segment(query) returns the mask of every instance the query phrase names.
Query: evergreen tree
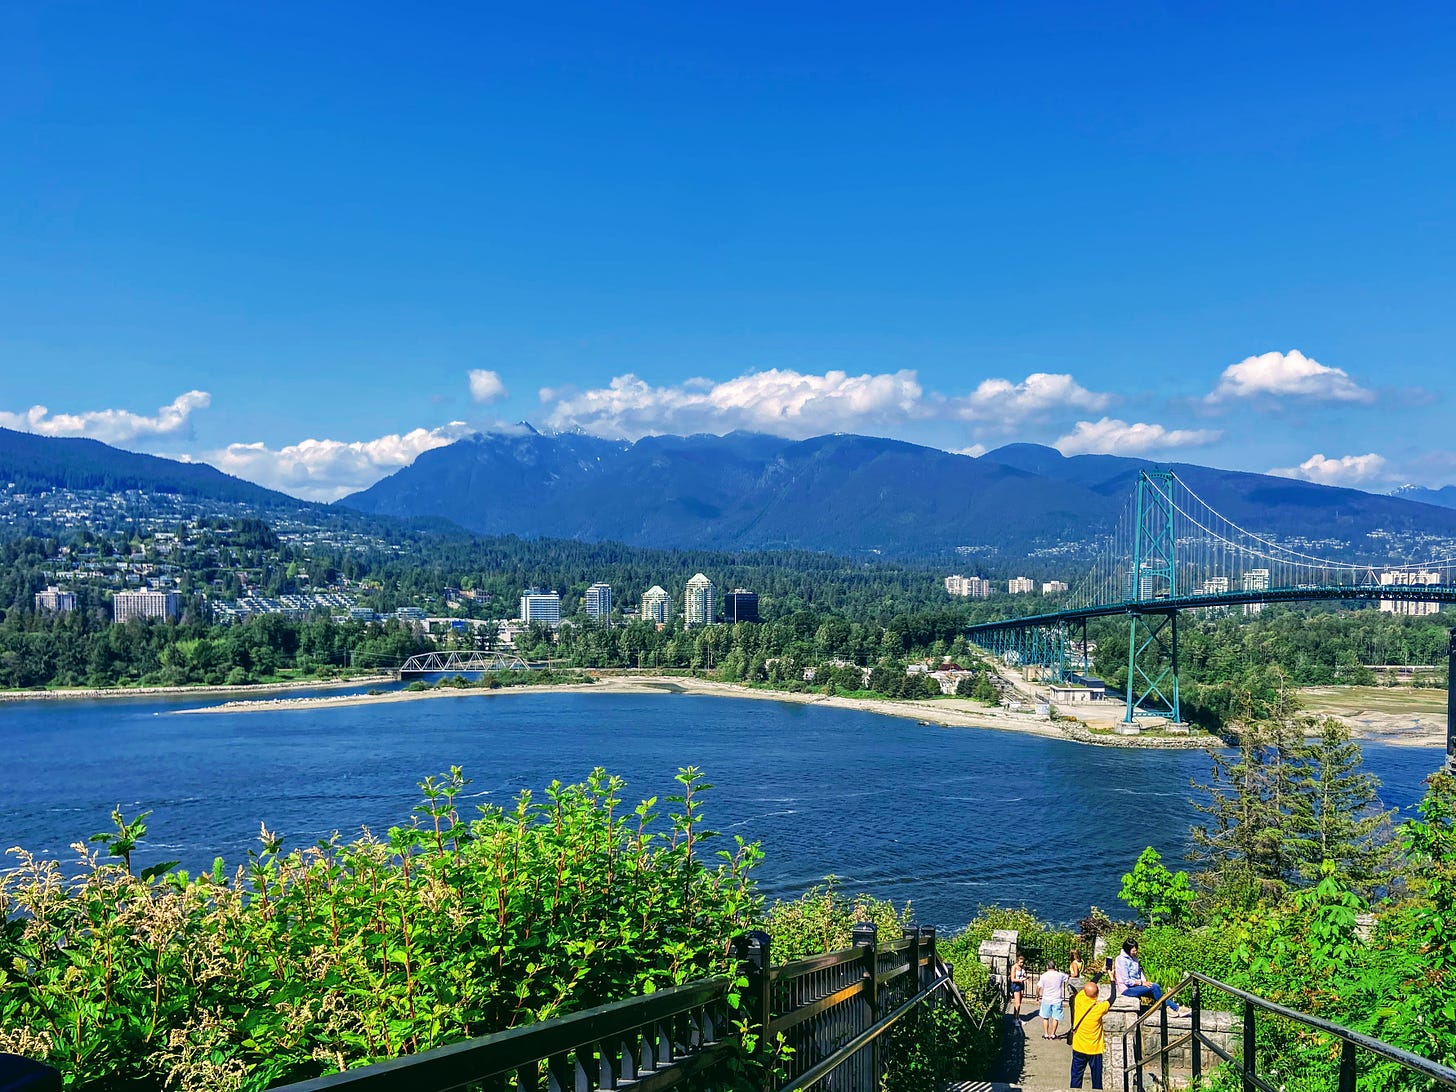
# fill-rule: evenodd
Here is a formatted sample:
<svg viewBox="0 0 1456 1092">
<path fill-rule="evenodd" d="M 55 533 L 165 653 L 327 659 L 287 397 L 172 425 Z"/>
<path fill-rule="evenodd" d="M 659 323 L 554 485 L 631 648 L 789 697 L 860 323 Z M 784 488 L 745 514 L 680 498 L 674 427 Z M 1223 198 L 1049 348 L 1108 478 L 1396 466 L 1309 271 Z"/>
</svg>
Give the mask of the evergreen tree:
<svg viewBox="0 0 1456 1092">
<path fill-rule="evenodd" d="M 1300 880 L 1307 885 L 1319 881 L 1323 862 L 1332 862 L 1335 875 L 1367 899 L 1389 883 L 1389 844 L 1386 836 L 1394 810 L 1383 810 L 1377 793 L 1381 782 L 1373 775 L 1362 771 L 1363 754 L 1345 725 L 1331 717 L 1311 725 L 1318 733 L 1301 747 L 1296 785 L 1302 804 L 1289 832 Z"/>
<path fill-rule="evenodd" d="M 1231 727 L 1237 738 L 1236 754 L 1213 753 L 1209 783 L 1191 783 L 1203 799 L 1194 799 L 1194 808 L 1209 818 L 1191 829 L 1194 846 L 1188 858 L 1201 867 L 1195 878 L 1200 887 L 1232 905 L 1250 905 L 1298 880 L 1297 859 L 1288 836 L 1292 825 L 1307 808 L 1299 790 L 1301 736 L 1290 688 L 1284 686 L 1282 672 L 1248 681 L 1232 695 L 1233 705 L 1242 715 Z"/>
</svg>

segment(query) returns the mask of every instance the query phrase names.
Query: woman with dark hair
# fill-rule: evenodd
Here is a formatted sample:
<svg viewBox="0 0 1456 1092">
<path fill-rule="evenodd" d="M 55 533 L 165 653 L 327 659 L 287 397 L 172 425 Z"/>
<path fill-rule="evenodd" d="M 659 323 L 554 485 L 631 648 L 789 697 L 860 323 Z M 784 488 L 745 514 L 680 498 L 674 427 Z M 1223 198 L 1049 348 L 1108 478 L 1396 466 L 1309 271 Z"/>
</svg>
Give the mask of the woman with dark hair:
<svg viewBox="0 0 1456 1092">
<path fill-rule="evenodd" d="M 1014 1007 L 1013 1011 L 1018 1020 L 1021 1012 L 1021 1005 L 1025 990 L 1026 979 L 1025 956 L 1018 954 L 1009 975 L 1009 988 Z"/>
<path fill-rule="evenodd" d="M 1163 998 L 1163 992 L 1161 986 L 1145 978 L 1137 957 L 1138 945 L 1136 940 L 1128 939 L 1123 944 L 1122 951 L 1114 961 L 1113 987 L 1114 997 L 1120 994 L 1135 997 L 1150 996 L 1155 1004 Z M 1179 1012 L 1179 1005 L 1170 1000 L 1166 1006 L 1171 1015 Z"/>
</svg>

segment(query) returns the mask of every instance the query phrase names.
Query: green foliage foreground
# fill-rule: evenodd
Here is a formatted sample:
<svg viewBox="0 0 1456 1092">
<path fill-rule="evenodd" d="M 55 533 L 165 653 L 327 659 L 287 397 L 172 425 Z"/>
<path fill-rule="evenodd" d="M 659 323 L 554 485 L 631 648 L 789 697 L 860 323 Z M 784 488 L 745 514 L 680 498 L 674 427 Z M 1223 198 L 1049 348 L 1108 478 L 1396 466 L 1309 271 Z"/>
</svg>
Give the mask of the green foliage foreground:
<svg viewBox="0 0 1456 1092">
<path fill-rule="evenodd" d="M 44 1060 L 63 1071 L 68 1087 L 91 1089 L 253 1090 L 421 1051 L 736 969 L 730 958 L 730 938 L 760 924 L 773 931 L 775 963 L 848 946 L 855 921 L 875 921 L 885 942 L 898 938 L 911 913 L 867 896 L 847 900 L 829 883 L 765 913 L 751 873 L 762 857 L 758 846 L 736 838 L 731 848 L 706 855 L 701 796 L 709 787 L 695 768 L 681 770 L 663 830 L 655 798 L 625 807 L 622 780 L 597 769 L 580 785 L 551 784 L 540 800 L 523 791 L 511 808 L 484 806 L 468 821 L 456 807 L 467 781 L 456 767 L 446 777 L 427 779 L 411 825 L 344 843 L 337 836 L 306 851 L 281 852 L 282 838 L 262 829 L 262 848 L 231 876 L 219 858 L 211 872 L 194 878 L 167 863 L 132 872 L 132 856 L 146 834 L 145 818 L 113 813 L 114 831 L 91 839 L 107 844 L 108 857 L 78 842 L 79 874 L 15 848 L 19 867 L 0 877 L 0 1049 Z M 976 1027 L 945 1006 L 907 1018 L 893 1030 L 887 1092 L 910 1092 L 983 1069 L 994 1057 L 998 1019 Z M 967 992 L 984 985 L 984 969 L 971 957 L 956 972 Z M 748 1082 L 758 1060 L 739 1056 L 738 1075 Z M 761 1072 L 744 1087 L 763 1087 Z"/>
<path fill-rule="evenodd" d="M 0 880 L 0 1049 L 43 1059 L 60 1069 L 74 1088 L 252 1089 L 423 1050 L 727 970 L 728 942 L 761 908 L 750 876 L 761 852 L 743 841 L 705 861 L 699 795 L 706 787 L 695 769 L 682 771 L 666 831 L 655 828 L 656 799 L 625 808 L 621 780 L 596 770 L 582 785 L 551 784 L 540 801 L 524 791 L 510 809 L 483 805 L 477 819 L 462 818 L 455 804 L 467 781 L 457 769 L 422 784 L 426 796 L 410 826 L 284 854 L 278 836 L 262 831 L 263 848 L 230 877 L 219 860 L 210 874 L 130 872 L 140 822 L 118 819 L 109 861 L 79 842 L 81 873 L 67 878 L 59 865 L 14 849 L 19 866 Z"/>
</svg>

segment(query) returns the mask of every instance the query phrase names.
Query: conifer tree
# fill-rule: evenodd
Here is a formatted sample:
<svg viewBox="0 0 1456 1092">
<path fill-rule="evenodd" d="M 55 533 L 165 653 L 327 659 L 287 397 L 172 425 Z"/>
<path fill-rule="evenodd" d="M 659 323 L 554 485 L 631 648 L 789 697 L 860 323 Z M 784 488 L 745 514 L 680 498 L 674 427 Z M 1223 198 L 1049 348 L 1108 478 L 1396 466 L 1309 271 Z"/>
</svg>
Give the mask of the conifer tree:
<svg viewBox="0 0 1456 1092">
<path fill-rule="evenodd" d="M 1346 726 L 1337 720 L 1329 717 L 1305 725 L 1316 733 L 1301 747 L 1296 785 L 1301 804 L 1289 831 L 1299 879 L 1307 885 L 1319 881 L 1323 861 L 1332 862 L 1335 875 L 1367 899 L 1387 885 L 1389 874 L 1389 829 L 1394 810 L 1383 810 L 1377 793 L 1381 782 L 1373 775 L 1362 771 L 1363 755 Z"/>
<path fill-rule="evenodd" d="M 1231 756 L 1216 752 L 1211 755 L 1212 769 L 1208 784 L 1192 783 L 1202 798 L 1193 800 L 1195 808 L 1209 818 L 1192 828 L 1193 848 L 1188 858 L 1201 867 L 1195 878 L 1201 888 L 1234 905 L 1250 905 L 1298 880 L 1297 860 L 1288 838 L 1289 828 L 1306 807 L 1298 792 L 1300 735 L 1292 692 L 1283 673 L 1276 668 L 1246 681 L 1231 695 L 1235 716 L 1230 726 L 1237 739 L 1238 751 Z"/>
</svg>

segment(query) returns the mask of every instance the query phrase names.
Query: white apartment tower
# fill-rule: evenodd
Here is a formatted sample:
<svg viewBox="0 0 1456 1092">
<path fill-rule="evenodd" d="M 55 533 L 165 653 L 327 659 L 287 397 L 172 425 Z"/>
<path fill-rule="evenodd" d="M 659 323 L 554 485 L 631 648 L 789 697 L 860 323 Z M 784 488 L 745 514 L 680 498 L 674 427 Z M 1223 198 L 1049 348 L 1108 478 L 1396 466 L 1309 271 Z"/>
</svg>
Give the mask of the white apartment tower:
<svg viewBox="0 0 1456 1092">
<path fill-rule="evenodd" d="M 1384 586 L 1413 586 L 1436 585 L 1441 582 L 1440 572 L 1434 571 L 1394 570 L 1382 572 L 1379 577 L 1380 584 Z M 1421 616 L 1438 613 L 1440 609 L 1440 603 L 1402 600 L 1383 600 L 1379 600 L 1379 611 L 1388 613 L 1411 616 Z"/>
<path fill-rule="evenodd" d="M 1242 575 L 1242 591 L 1267 591 L 1271 585 L 1271 577 L 1270 570 L 1266 568 L 1246 569 Z M 1264 603 L 1252 603 L 1245 605 L 1243 609 L 1245 616 L 1257 615 L 1263 611 Z"/>
<path fill-rule="evenodd" d="M 659 625 L 665 625 L 670 621 L 671 607 L 670 596 L 660 585 L 654 585 L 643 594 L 641 609 L 641 619 L 653 622 Z"/>
<path fill-rule="evenodd" d="M 977 576 L 967 577 L 957 574 L 945 578 L 944 582 L 947 593 L 954 596 L 966 597 L 985 598 L 989 596 L 991 592 L 990 581 Z"/>
<path fill-rule="evenodd" d="M 43 591 L 34 594 L 34 607 L 36 611 L 46 610 L 60 613 L 74 611 L 76 604 L 74 593 L 62 590 L 56 586 L 49 586 Z"/>
<path fill-rule="evenodd" d="M 119 625 L 134 618 L 157 618 L 174 621 L 180 613 L 181 597 L 178 592 L 150 589 L 132 591 L 118 591 L 113 597 L 113 621 Z"/>
<path fill-rule="evenodd" d="M 1008 592 L 1013 595 L 1034 593 L 1036 589 L 1036 584 L 1033 579 L 1024 577 L 1015 577 L 1008 580 Z"/>
<path fill-rule="evenodd" d="M 541 589 L 529 589 L 520 596 L 520 619 L 523 624 L 528 625 L 533 622 L 542 622 L 555 629 L 560 623 L 560 598 L 558 593 Z"/>
<path fill-rule="evenodd" d="M 710 579 L 701 573 L 696 573 L 687 583 L 684 600 L 684 616 L 687 626 L 712 624 L 715 619 L 714 587 Z"/>
<path fill-rule="evenodd" d="M 612 606 L 612 596 L 610 584 L 602 582 L 596 582 L 587 590 L 585 598 L 585 609 L 587 616 L 605 621 L 609 618 Z"/>
</svg>

